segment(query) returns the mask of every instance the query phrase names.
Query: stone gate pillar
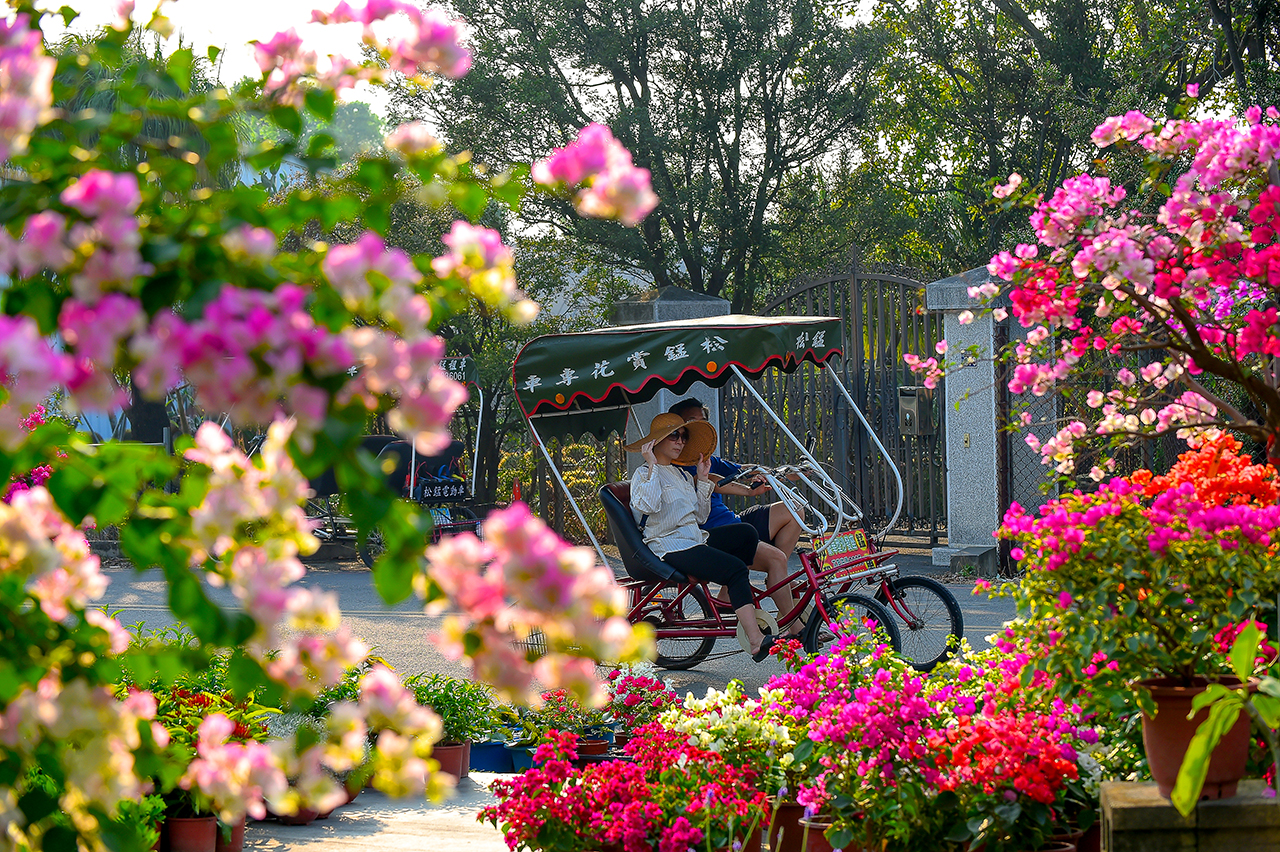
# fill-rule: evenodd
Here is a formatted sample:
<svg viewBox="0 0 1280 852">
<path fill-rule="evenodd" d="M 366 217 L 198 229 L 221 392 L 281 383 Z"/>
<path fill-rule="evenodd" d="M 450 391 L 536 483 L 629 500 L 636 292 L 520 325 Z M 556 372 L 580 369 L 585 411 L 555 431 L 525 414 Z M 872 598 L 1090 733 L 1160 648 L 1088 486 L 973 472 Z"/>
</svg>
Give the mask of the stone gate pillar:
<svg viewBox="0 0 1280 852">
<path fill-rule="evenodd" d="M 619 300 L 612 309 L 611 320 L 617 326 L 633 325 L 729 315 L 730 303 L 726 300 L 694 292 L 670 285 Z M 710 411 L 710 421 L 720 434 L 720 416 L 719 393 L 700 382 L 695 384 L 684 394 L 676 395 L 664 389 L 648 402 L 633 407 L 633 416 L 629 418 L 625 443 L 635 440 L 644 435 L 653 417 L 662 412 L 679 399 L 692 396 L 703 401 Z M 641 461 L 639 454 L 627 454 L 628 476 L 638 467 Z M 641 428 L 637 432 L 637 420 Z"/>
<path fill-rule="evenodd" d="M 981 303 L 968 297 L 968 288 L 984 283 L 991 278 L 984 266 L 926 285 L 926 309 L 944 312 L 943 333 L 949 345 L 948 359 L 961 359 L 963 350 L 976 345 L 982 356 L 950 372 L 945 379 L 945 436 L 948 545 L 932 549 L 934 566 L 952 566 L 954 557 L 977 566 L 981 574 L 994 573 L 996 566 L 996 540 L 992 535 L 999 525 L 1005 507 L 1000 505 L 1002 492 L 999 447 L 1005 436 L 997 431 L 997 395 L 995 366 L 991 358 L 995 348 L 995 321 L 989 312 L 980 312 Z M 961 312 L 972 311 L 975 319 L 965 326 L 959 322 Z"/>
</svg>

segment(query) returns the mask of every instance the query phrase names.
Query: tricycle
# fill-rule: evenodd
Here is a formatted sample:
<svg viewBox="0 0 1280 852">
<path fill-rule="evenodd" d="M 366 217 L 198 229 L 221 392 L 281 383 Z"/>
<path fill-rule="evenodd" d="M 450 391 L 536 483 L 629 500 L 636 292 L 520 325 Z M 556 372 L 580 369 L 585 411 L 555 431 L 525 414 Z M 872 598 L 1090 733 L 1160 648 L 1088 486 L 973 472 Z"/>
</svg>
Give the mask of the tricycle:
<svg viewBox="0 0 1280 852">
<path fill-rule="evenodd" d="M 633 406 L 649 401 L 664 389 L 682 395 L 697 381 L 717 389 L 738 378 L 796 448 L 801 463 L 779 467 L 749 465 L 738 476 L 765 479 L 808 536 L 807 548 L 798 552 L 800 567 L 769 588 L 754 590 L 758 619 L 775 634 L 802 618 L 804 647 L 812 653 L 847 633 L 875 630 L 918 669 L 928 670 L 948 657 L 963 632 L 963 618 L 953 594 L 929 577 L 899 577 L 895 550 L 883 549 L 884 538 L 899 516 L 904 497 L 901 474 L 831 364 L 844 353 L 841 320 L 828 317 L 760 317 L 731 315 L 537 337 L 524 346 L 512 365 L 516 398 L 535 442 L 604 564 L 611 564 L 546 447 L 543 435 L 574 438 L 590 433 L 603 441 L 614 433 L 625 437 Z M 629 482 L 602 485 L 599 494 L 626 574 L 619 581 L 629 591 L 629 620 L 654 627 L 660 667 L 689 669 L 712 657 L 717 639 L 736 637 L 744 649 L 747 641 L 732 608 L 712 595 L 706 583 L 681 573 L 649 551 L 629 506 Z M 752 384 L 768 370 L 797 371 L 806 362 L 829 377 L 891 466 L 898 485 L 897 509 L 884 528 L 869 536 L 863 528 L 863 512 Z M 791 585 L 795 604 L 789 612 L 772 614 L 761 605 L 784 583 Z"/>
</svg>

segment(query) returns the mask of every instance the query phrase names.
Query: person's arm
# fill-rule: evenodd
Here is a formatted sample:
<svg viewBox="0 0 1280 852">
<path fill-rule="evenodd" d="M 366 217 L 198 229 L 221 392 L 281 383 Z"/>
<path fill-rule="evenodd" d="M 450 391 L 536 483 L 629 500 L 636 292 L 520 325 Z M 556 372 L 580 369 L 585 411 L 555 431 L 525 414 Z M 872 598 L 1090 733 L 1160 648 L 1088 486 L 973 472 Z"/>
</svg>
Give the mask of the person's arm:
<svg viewBox="0 0 1280 852">
<path fill-rule="evenodd" d="M 695 518 L 699 525 L 705 523 L 709 516 L 711 505 L 711 494 L 714 487 L 709 477 L 711 463 L 709 459 L 700 458 L 695 481 L 695 489 L 697 497 L 697 503 L 695 511 Z"/>
<path fill-rule="evenodd" d="M 646 458 L 646 464 L 636 470 L 631 482 L 631 506 L 642 514 L 656 514 L 662 506 L 662 483 L 656 472 L 657 464 L 652 452 L 653 443 L 651 442 L 641 447 L 641 454 Z"/>
</svg>

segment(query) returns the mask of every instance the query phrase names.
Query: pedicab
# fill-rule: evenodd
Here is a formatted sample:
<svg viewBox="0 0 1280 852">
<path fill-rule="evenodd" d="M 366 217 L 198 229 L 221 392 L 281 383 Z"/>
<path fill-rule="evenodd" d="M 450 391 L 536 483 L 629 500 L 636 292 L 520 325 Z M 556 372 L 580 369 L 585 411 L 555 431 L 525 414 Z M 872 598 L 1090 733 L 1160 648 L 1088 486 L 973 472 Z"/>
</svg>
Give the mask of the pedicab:
<svg viewBox="0 0 1280 852">
<path fill-rule="evenodd" d="M 893 550 L 883 549 L 883 539 L 901 512 L 904 494 L 900 472 L 832 366 L 843 354 L 842 321 L 829 317 L 763 317 L 733 315 L 541 336 L 524 345 L 513 363 L 514 394 L 534 441 L 604 564 L 611 564 L 544 443 L 546 438 L 575 439 L 590 433 L 603 442 L 615 433 L 625 437 L 632 406 L 652 400 L 662 389 L 681 395 L 697 381 L 717 390 L 737 378 L 794 446 L 802 462 L 780 467 L 749 465 L 741 474 L 766 480 L 809 537 L 809 549 L 799 552 L 801 568 L 770 588 L 755 590 L 758 619 L 775 634 L 802 618 L 804 647 L 814 653 L 839 634 L 879 628 L 916 668 L 928 669 L 947 657 L 964 627 L 959 607 L 949 590 L 927 577 L 900 577 Z M 737 637 L 741 649 L 748 643 L 731 607 L 711 595 L 706 583 L 677 571 L 650 552 L 630 508 L 630 485 L 626 481 L 603 485 L 598 492 L 626 575 L 618 581 L 629 591 L 629 621 L 654 627 L 659 665 L 672 669 L 692 668 L 712 656 L 718 638 Z M 752 384 L 769 370 L 793 373 L 807 362 L 826 373 L 891 467 L 899 490 L 895 512 L 883 529 L 868 537 L 859 508 Z M 773 615 L 760 606 L 783 582 L 791 585 L 796 604 L 789 612 Z"/>
<path fill-rule="evenodd" d="M 474 477 L 469 475 L 464 463 L 465 445 L 455 438 L 442 452 L 429 456 L 419 455 L 413 443 L 392 435 L 369 435 L 362 438 L 362 448 L 375 456 L 378 463 L 387 473 L 387 481 L 394 492 L 427 508 L 433 520 L 431 542 L 437 541 L 444 535 L 478 531 L 480 520 L 468 504 L 474 500 Z M 321 540 L 357 543 L 355 522 L 343 511 L 344 496 L 339 491 L 334 474 L 331 469 L 309 482 L 314 495 L 307 503 L 308 515 L 316 525 L 315 533 Z M 472 358 L 456 356 L 441 358 L 440 367 L 452 380 L 471 386 L 479 401 L 470 471 L 474 473 L 479 447 L 479 437 L 483 416 L 483 395 L 475 362 Z M 381 535 L 376 528 L 357 550 L 362 560 L 370 567 L 382 549 Z"/>
</svg>

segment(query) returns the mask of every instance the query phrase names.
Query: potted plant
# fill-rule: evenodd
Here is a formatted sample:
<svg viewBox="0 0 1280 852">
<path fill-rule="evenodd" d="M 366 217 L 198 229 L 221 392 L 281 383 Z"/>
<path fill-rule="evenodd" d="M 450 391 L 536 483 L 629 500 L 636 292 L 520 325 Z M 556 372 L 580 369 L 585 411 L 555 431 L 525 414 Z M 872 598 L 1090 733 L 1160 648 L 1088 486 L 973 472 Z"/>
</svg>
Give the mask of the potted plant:
<svg viewBox="0 0 1280 852">
<path fill-rule="evenodd" d="M 1280 484 L 1274 470 L 1239 455 L 1240 443 L 1225 433 L 1201 439 L 1161 478 L 1144 471 L 1107 481 L 1091 494 L 1071 493 L 1047 504 L 1036 519 L 1014 504 L 999 534 L 1015 543 L 1013 553 L 1027 573 L 1019 584 L 1007 584 L 997 593 L 1014 596 L 1020 613 L 1003 641 L 1033 650 L 1063 696 L 1089 695 L 1093 705 L 1117 711 L 1139 708 L 1143 714 L 1143 737 L 1151 772 L 1163 795 L 1169 796 L 1195 725 L 1185 722 L 1196 696 L 1209 684 L 1231 677 L 1224 655 L 1214 640 L 1223 630 L 1273 608 L 1279 584 L 1270 545 L 1280 527 Z M 1223 739 L 1206 794 L 1212 797 L 1233 795 L 1247 758 L 1248 724 L 1241 723 Z"/>
<path fill-rule="evenodd" d="M 534 757 L 534 751 L 538 744 L 548 742 L 553 733 L 572 733 L 579 737 L 574 749 L 578 756 L 604 754 L 608 751 L 610 730 L 604 713 L 601 709 L 586 708 L 566 689 L 541 692 L 541 706 L 537 708 L 522 707 L 501 709 L 499 714 L 512 734 L 506 745 L 517 770 L 531 768 Z"/>
<path fill-rule="evenodd" d="M 236 725 L 228 740 L 234 742 L 265 741 L 268 735 L 265 719 L 279 710 L 257 704 L 252 697 L 238 700 L 228 693 L 197 692 L 179 685 L 155 692 L 157 707 L 155 721 L 163 726 L 168 735 L 167 749 L 179 760 L 189 762 L 195 756 L 199 725 L 208 716 L 217 712 L 224 715 Z M 165 810 L 165 829 L 170 852 L 214 852 L 219 836 L 218 821 L 207 797 L 198 790 L 174 786 L 164 794 Z M 234 842 L 237 826 L 229 826 L 224 843 Z"/>
<path fill-rule="evenodd" d="M 653 721 L 665 710 L 678 702 L 678 698 L 668 683 L 656 677 L 656 668 L 649 662 L 617 667 L 606 676 L 609 699 L 606 710 L 618 725 L 619 729 L 615 736 L 615 745 L 620 748 L 625 745 L 634 731 Z"/>
<path fill-rule="evenodd" d="M 486 736 L 489 730 L 493 703 L 491 688 L 482 684 L 441 674 L 422 673 L 405 678 L 403 683 L 413 693 L 418 704 L 428 707 L 440 716 L 443 728 L 442 739 L 433 747 L 432 755 L 440 764 L 441 770 L 459 779 L 469 774 L 471 742 Z"/>
</svg>

